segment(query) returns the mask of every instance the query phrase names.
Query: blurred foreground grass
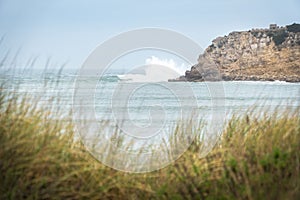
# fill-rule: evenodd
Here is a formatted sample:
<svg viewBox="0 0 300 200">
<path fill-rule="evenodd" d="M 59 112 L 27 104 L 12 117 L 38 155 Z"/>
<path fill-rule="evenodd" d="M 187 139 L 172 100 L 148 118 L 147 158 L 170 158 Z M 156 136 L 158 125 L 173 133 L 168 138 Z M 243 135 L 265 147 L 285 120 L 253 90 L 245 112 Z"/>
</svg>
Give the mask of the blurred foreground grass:
<svg viewBox="0 0 300 200">
<path fill-rule="evenodd" d="M 0 93 L 0 199 L 300 199 L 300 125 L 299 110 L 266 116 L 257 118 L 254 114 L 249 116 L 233 117 L 228 124 L 219 142 L 208 156 L 200 159 L 198 154 L 202 143 L 194 142 L 181 158 L 164 169 L 149 173 L 139 174 L 133 174 L 117 171 L 103 165 L 94 159 L 74 137 L 72 121 L 50 120 L 50 113 L 44 110 L 39 110 L 25 99 Z"/>
</svg>

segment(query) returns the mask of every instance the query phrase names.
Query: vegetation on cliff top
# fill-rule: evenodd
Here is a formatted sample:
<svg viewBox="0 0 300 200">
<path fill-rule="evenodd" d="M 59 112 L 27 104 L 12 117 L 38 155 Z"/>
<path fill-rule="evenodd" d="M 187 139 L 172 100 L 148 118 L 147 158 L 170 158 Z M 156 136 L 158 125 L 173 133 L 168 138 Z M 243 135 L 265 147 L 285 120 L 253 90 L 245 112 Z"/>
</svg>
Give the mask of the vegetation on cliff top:
<svg viewBox="0 0 300 200">
<path fill-rule="evenodd" d="M 294 23 L 292 25 L 288 25 L 286 26 L 288 31 L 290 32 L 294 32 L 295 33 L 300 32 L 300 24 Z"/>
<path fill-rule="evenodd" d="M 286 26 L 286 30 L 280 30 L 282 29 L 275 31 L 270 31 L 268 32 L 268 36 L 272 37 L 275 44 L 277 46 L 281 45 L 286 39 L 288 36 L 288 32 L 291 32 L 296 33 L 300 32 L 300 24 L 299 24 L 293 23 L 295 24 L 289 25 Z"/>
<path fill-rule="evenodd" d="M 286 39 L 288 37 L 288 33 L 284 30 L 279 30 L 281 31 L 272 31 L 268 32 L 267 36 L 268 35 L 270 37 L 272 37 L 275 44 L 277 46 L 281 45 Z"/>
</svg>

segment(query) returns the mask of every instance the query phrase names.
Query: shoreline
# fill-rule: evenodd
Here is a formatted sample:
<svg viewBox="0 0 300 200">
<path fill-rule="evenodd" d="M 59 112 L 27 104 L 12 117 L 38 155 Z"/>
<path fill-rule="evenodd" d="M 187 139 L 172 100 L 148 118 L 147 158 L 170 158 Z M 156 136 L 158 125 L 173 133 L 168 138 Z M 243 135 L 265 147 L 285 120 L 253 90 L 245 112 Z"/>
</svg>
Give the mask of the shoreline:
<svg viewBox="0 0 300 200">
<path fill-rule="evenodd" d="M 181 76 L 181 77 L 174 79 L 169 79 L 168 82 L 251 82 L 276 82 L 295 83 L 300 83 L 300 77 L 288 79 L 282 79 L 266 78 L 248 77 L 237 77 L 231 78 L 225 77 L 227 78 L 222 77 L 221 79 L 213 79 L 209 78 L 206 80 L 202 79 L 204 78 L 196 79 L 190 79 L 190 80 L 184 76 Z"/>
</svg>

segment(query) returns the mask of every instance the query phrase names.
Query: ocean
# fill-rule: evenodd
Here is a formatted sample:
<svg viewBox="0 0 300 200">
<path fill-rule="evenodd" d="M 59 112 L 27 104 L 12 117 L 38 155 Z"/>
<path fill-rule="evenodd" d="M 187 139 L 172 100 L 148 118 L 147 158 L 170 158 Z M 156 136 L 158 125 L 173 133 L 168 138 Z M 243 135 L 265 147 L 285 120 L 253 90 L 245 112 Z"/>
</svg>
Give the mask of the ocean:
<svg viewBox="0 0 300 200">
<path fill-rule="evenodd" d="M 4 84 L 4 90 L 8 91 L 21 95 L 25 95 L 36 100 L 31 102 L 36 103 L 41 107 L 60 113 L 60 115 L 70 117 L 70 111 L 88 117 L 85 110 L 93 112 L 92 118 L 100 122 L 107 121 L 125 124 L 139 128 L 140 129 L 150 127 L 154 124 L 159 128 L 163 127 L 167 130 L 174 128 L 178 122 L 186 120 L 210 122 L 218 118 L 218 124 L 222 123 L 225 124 L 232 115 L 247 114 L 253 113 L 255 110 L 260 112 L 264 111 L 271 114 L 273 110 L 297 109 L 300 105 L 300 83 L 291 83 L 276 81 L 272 82 L 250 81 L 208 82 L 169 82 L 165 81 L 153 82 L 143 82 L 141 78 L 136 80 L 130 76 L 133 79 L 124 78 L 125 75 L 118 71 L 100 76 L 85 77 L 78 80 L 78 74 L 72 70 L 57 71 L 27 70 L 1 71 L 1 80 Z M 93 90 L 84 90 L 76 93 L 77 86 L 89 87 L 93 87 Z M 89 99 L 85 99 L 86 95 Z"/>
</svg>

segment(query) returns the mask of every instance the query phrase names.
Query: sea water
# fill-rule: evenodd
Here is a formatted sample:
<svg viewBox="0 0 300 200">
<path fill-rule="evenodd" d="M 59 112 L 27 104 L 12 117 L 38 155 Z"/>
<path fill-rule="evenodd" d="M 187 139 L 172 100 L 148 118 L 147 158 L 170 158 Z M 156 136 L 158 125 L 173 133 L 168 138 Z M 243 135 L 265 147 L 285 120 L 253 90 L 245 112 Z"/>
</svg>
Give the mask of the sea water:
<svg viewBox="0 0 300 200">
<path fill-rule="evenodd" d="M 39 108 L 50 110 L 52 119 L 72 120 L 77 126 L 81 138 L 94 138 L 95 133 L 101 132 L 109 139 L 116 129 L 129 140 L 134 139 L 136 144 L 140 145 L 139 140 L 149 140 L 150 145 L 156 143 L 160 144 L 170 136 L 178 125 L 195 127 L 187 131 L 187 135 L 196 132 L 201 135 L 212 136 L 217 135 L 222 132 L 232 115 L 253 115 L 267 114 L 272 115 L 274 111 L 297 110 L 300 105 L 300 83 L 247 81 L 211 82 L 169 82 L 161 80 L 157 82 L 142 81 L 140 76 L 137 80 L 124 78 L 125 75 L 120 72 L 105 74 L 101 76 L 88 76 L 78 79 L 78 73 L 74 71 L 48 72 L 40 70 L 5 72 L 1 73 L 1 82 L 4 83 L 2 91 L 12 92 L 18 96 L 25 96 L 29 99 L 27 104 L 36 104 Z M 78 87 L 86 87 L 78 94 Z M 135 77 L 131 75 L 126 77 Z"/>
<path fill-rule="evenodd" d="M 182 101 L 187 101 L 195 100 L 197 105 L 197 113 L 203 118 L 207 117 L 213 108 L 224 111 L 228 117 L 232 113 L 248 114 L 246 112 L 252 112 L 251 108 L 263 108 L 267 111 L 271 109 L 294 109 L 300 106 L 300 83 L 290 83 L 278 81 L 271 82 L 257 81 L 237 81 L 219 82 L 219 87 L 222 91 L 218 97 L 223 99 L 222 103 L 218 104 L 212 104 L 215 97 L 211 96 L 213 92 L 209 85 L 214 83 L 198 82 L 169 82 L 165 81 L 159 82 L 136 82 L 132 80 L 123 80 L 119 71 L 112 74 L 106 74 L 101 77 L 86 77 L 86 82 L 96 78 L 94 94 L 93 105 L 98 120 L 114 120 L 114 111 L 118 111 L 122 110 L 127 112 L 130 119 L 138 126 L 145 127 L 152 122 L 164 120 L 171 124 L 180 119 L 180 114 L 183 108 Z M 1 82 L 6 83 L 2 86 L 4 91 L 8 91 L 38 99 L 38 104 L 43 107 L 55 109 L 67 112 L 85 106 L 84 102 L 80 105 L 74 105 L 74 96 L 77 74 L 74 70 L 66 70 L 59 73 L 55 72 L 45 72 L 41 70 L 32 70 L 29 72 L 20 71 L 10 72 L 1 72 Z M 157 119 L 151 119 L 151 110 L 155 106 L 161 107 L 165 114 Z M 121 85 L 131 85 L 130 88 L 136 88 L 131 91 L 119 90 L 120 94 L 116 94 L 116 89 Z M 171 88 L 179 88 L 183 91 L 188 89 L 193 92 L 185 95 L 184 91 L 177 94 Z M 122 105 L 117 105 L 118 98 L 122 100 Z M 122 99 L 125 95 L 127 100 Z M 124 106 L 119 109 L 118 106 Z"/>
</svg>

